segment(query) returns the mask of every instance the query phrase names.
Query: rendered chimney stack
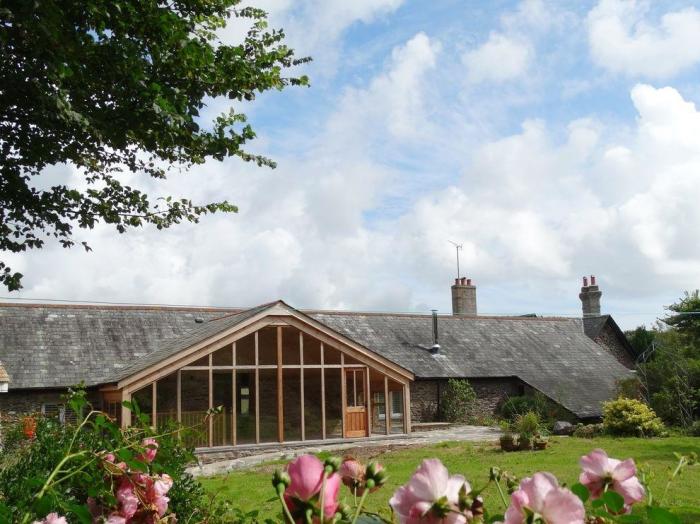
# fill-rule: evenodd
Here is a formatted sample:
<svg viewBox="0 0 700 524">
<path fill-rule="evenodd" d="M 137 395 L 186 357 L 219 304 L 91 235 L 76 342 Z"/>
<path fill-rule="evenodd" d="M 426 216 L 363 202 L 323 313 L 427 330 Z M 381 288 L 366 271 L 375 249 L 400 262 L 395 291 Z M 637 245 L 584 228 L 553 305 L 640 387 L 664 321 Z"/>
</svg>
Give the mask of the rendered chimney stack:
<svg viewBox="0 0 700 524">
<path fill-rule="evenodd" d="M 472 280 L 464 277 L 455 279 L 455 284 L 451 287 L 452 297 L 452 311 L 454 316 L 477 316 L 476 286 L 472 284 Z"/>
<path fill-rule="evenodd" d="M 590 277 L 590 286 L 589 284 L 588 277 L 584 276 L 583 279 L 583 283 L 579 297 L 582 303 L 583 318 L 600 316 L 601 312 L 600 302 L 602 294 L 596 282 L 596 277 L 592 274 Z"/>
</svg>

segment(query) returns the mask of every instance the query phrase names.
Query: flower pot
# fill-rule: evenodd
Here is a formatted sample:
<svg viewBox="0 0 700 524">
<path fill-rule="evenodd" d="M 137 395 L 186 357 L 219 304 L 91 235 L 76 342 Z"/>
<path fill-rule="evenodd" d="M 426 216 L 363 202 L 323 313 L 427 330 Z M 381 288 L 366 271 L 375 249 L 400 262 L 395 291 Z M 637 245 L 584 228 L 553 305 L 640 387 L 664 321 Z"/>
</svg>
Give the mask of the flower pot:
<svg viewBox="0 0 700 524">
<path fill-rule="evenodd" d="M 531 439 L 524 437 L 520 437 L 518 441 L 518 448 L 521 450 L 531 450 L 532 448 L 532 443 Z"/>
<path fill-rule="evenodd" d="M 512 451 L 516 449 L 515 443 L 513 437 L 508 436 L 504 436 L 500 438 L 500 442 L 501 450 L 504 451 Z"/>
</svg>

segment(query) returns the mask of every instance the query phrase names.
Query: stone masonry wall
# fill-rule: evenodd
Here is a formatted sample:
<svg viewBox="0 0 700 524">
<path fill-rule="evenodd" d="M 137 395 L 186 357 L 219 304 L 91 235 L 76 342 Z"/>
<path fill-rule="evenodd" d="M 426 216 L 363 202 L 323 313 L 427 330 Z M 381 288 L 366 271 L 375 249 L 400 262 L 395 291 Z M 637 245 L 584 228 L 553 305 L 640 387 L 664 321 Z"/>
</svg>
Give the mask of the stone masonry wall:
<svg viewBox="0 0 700 524">
<path fill-rule="evenodd" d="M 477 396 L 476 415 L 481 416 L 490 416 L 494 415 L 499 404 L 508 397 L 523 394 L 526 388 L 522 382 L 514 378 L 473 378 L 468 380 L 474 389 Z M 432 422 L 440 420 L 439 406 L 440 400 L 447 386 L 448 379 L 435 379 L 431 380 L 417 380 L 411 384 L 411 415 L 413 423 Z"/>
<path fill-rule="evenodd" d="M 634 360 L 627 350 L 620 341 L 618 337 L 610 326 L 606 325 L 604 329 L 600 333 L 594 340 L 597 343 L 606 349 L 622 364 L 628 368 L 633 369 L 635 364 Z"/>
</svg>

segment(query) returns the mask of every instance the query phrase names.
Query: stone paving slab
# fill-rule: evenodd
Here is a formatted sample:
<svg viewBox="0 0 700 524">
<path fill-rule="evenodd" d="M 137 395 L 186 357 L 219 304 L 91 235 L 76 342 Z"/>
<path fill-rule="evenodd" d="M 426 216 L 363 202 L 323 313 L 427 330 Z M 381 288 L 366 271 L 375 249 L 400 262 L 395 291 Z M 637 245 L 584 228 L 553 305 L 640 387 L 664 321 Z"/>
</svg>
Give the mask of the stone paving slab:
<svg viewBox="0 0 700 524">
<path fill-rule="evenodd" d="M 224 474 L 231 471 L 247 469 L 263 463 L 280 460 L 289 460 L 304 454 L 314 454 L 324 451 L 343 452 L 374 447 L 395 447 L 436 444 L 449 441 L 471 441 L 478 442 L 498 440 L 502 432 L 497 428 L 484 426 L 468 426 L 452 426 L 448 429 L 419 432 L 399 436 L 355 441 L 351 442 L 281 449 L 253 454 L 240 458 L 217 461 L 190 467 L 188 471 L 195 476 L 212 476 Z"/>
</svg>

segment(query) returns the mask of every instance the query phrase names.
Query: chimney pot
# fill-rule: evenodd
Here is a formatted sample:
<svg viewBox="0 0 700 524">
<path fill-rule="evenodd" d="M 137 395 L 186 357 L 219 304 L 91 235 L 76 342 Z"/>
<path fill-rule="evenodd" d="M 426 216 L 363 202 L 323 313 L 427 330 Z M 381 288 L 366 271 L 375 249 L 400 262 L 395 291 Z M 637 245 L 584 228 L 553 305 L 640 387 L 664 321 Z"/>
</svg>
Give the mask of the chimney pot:
<svg viewBox="0 0 700 524">
<path fill-rule="evenodd" d="M 455 278 L 455 285 L 460 285 L 460 278 Z"/>
<path fill-rule="evenodd" d="M 466 277 L 462 277 L 460 280 L 461 285 L 467 285 L 466 282 Z"/>
<path fill-rule="evenodd" d="M 467 285 L 471 286 L 472 284 L 472 279 L 467 279 L 466 281 L 466 285 Z"/>
<path fill-rule="evenodd" d="M 582 303 L 582 312 L 584 318 L 601 316 L 601 308 L 600 301 L 602 293 L 596 284 L 595 277 L 591 275 L 591 286 L 588 286 L 588 278 L 583 276 L 584 285 L 581 289 L 579 296 Z"/>
</svg>

